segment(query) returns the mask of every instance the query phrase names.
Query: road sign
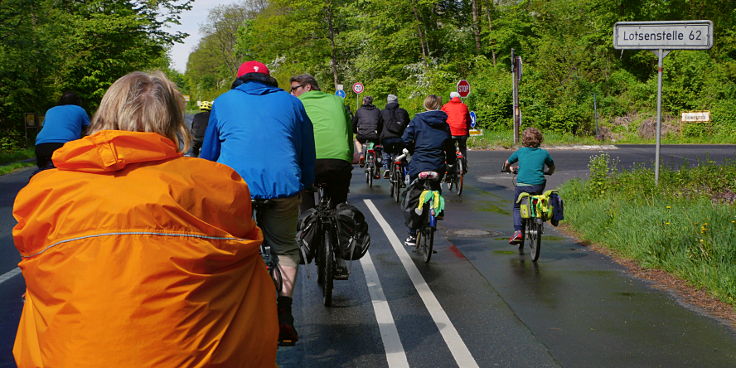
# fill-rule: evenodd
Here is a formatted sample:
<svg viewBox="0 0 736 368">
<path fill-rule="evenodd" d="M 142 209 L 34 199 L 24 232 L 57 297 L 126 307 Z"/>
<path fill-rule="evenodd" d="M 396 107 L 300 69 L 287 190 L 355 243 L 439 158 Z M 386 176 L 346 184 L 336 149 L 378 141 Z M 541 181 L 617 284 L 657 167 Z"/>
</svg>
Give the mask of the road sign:
<svg viewBox="0 0 736 368">
<path fill-rule="evenodd" d="M 356 82 L 352 87 L 353 92 L 357 93 L 355 94 L 360 94 L 364 92 L 364 86 L 362 83 L 358 82 Z"/>
<path fill-rule="evenodd" d="M 688 49 L 710 49 L 713 45 L 713 23 L 708 20 L 697 20 L 693 21 L 660 21 L 638 22 L 617 22 L 614 26 L 614 49 L 647 49 L 652 50 L 663 49 L 667 50 Z"/>
<path fill-rule="evenodd" d="M 710 122 L 710 111 L 695 111 L 691 112 L 681 112 L 681 122 Z"/>
<path fill-rule="evenodd" d="M 190 100 L 190 96 L 188 95 L 183 95 L 183 97 L 185 101 L 185 102 L 189 102 Z"/>
<path fill-rule="evenodd" d="M 345 98 L 346 96 L 346 92 L 344 90 L 340 89 L 335 92 L 336 95 L 342 98 Z"/>
<path fill-rule="evenodd" d="M 470 84 L 465 80 L 460 80 L 457 84 L 457 91 L 460 95 L 463 98 L 468 96 L 470 92 Z"/>
<path fill-rule="evenodd" d="M 471 120 L 470 125 L 471 128 L 475 128 L 476 124 L 476 114 L 474 111 L 470 111 L 469 114 Z"/>
<path fill-rule="evenodd" d="M 469 132 L 469 134 L 471 137 L 476 136 L 481 136 L 483 135 L 483 131 L 479 129 L 470 129 Z"/>
</svg>

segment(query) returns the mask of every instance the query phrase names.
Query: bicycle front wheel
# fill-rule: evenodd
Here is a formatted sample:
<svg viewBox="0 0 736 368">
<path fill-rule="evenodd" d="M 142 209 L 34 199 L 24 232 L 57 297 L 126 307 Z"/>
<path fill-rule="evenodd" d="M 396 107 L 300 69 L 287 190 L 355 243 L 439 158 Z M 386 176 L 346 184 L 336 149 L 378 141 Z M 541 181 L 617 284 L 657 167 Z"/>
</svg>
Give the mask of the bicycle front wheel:
<svg viewBox="0 0 736 368">
<path fill-rule="evenodd" d="M 396 166 L 392 174 L 393 179 L 393 183 L 392 184 L 394 188 L 394 190 L 393 197 L 396 203 L 400 203 L 400 198 L 401 184 L 403 180 L 402 176 L 401 169 L 397 167 Z"/>
<path fill-rule="evenodd" d="M 322 270 L 322 277 L 323 305 L 331 307 L 334 275 L 334 254 L 332 233 L 328 231 L 324 233 L 323 240 L 322 258 L 320 261 Z"/>
<path fill-rule="evenodd" d="M 540 255 L 541 243 L 541 238 L 543 230 L 543 224 L 540 219 L 535 219 L 529 222 L 529 236 L 528 243 L 531 252 L 530 255 L 533 262 L 537 261 Z"/>
</svg>

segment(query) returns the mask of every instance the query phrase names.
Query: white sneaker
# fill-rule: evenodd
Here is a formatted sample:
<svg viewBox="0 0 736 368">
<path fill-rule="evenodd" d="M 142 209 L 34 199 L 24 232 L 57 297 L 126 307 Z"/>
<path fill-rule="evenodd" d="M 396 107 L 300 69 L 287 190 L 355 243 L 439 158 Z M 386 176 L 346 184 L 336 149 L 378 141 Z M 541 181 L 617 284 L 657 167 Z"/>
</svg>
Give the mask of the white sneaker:
<svg viewBox="0 0 736 368">
<path fill-rule="evenodd" d="M 415 236 L 408 236 L 404 242 L 405 246 L 416 246 L 416 240 L 417 240 Z"/>
</svg>

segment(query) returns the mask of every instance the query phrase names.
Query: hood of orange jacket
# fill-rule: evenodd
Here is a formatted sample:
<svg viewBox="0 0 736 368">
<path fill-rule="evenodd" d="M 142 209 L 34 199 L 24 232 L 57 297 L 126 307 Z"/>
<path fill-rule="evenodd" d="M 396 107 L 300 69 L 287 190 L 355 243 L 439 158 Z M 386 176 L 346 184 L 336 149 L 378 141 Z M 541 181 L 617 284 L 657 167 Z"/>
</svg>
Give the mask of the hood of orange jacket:
<svg viewBox="0 0 736 368">
<path fill-rule="evenodd" d="M 239 175 L 227 166 L 201 159 L 182 157 L 172 141 L 155 133 L 103 131 L 79 140 L 68 142 L 52 156 L 57 169 L 38 172 L 16 198 L 13 213 L 18 223 L 13 230 L 15 244 L 22 257 L 20 265 L 27 287 L 24 307 L 13 350 L 18 367 L 70 366 L 81 367 L 182 366 L 194 367 L 207 366 L 275 366 L 278 330 L 275 301 L 275 290 L 258 251 L 263 236 L 252 219 L 248 188 Z"/>
</svg>

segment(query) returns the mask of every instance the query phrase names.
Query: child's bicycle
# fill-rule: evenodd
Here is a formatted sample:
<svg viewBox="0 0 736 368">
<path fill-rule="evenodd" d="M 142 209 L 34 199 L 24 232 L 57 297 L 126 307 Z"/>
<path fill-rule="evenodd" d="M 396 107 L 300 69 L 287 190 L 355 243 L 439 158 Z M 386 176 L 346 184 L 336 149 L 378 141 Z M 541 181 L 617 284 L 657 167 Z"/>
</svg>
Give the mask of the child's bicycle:
<svg viewBox="0 0 736 368">
<path fill-rule="evenodd" d="M 514 200 L 520 204 L 520 213 L 522 222 L 522 239 L 519 245 L 519 250 L 520 254 L 524 254 L 525 245 L 529 247 L 530 251 L 530 256 L 533 262 L 537 261 L 540 255 L 542 236 L 544 232 L 544 223 L 551 219 L 553 209 L 549 202 L 550 195 L 558 192 L 554 190 L 548 190 L 541 194 L 536 194 L 522 193 Z M 518 171 L 518 167 L 505 171 L 516 175 Z M 516 180 L 514 175 L 514 186 L 516 186 Z"/>
<path fill-rule="evenodd" d="M 521 193 L 516 201 L 521 203 L 520 208 L 520 212 L 522 219 L 522 241 L 519 247 L 519 252 L 523 255 L 525 243 L 529 246 L 532 261 L 536 262 L 540 255 L 541 243 L 542 235 L 544 231 L 544 223 L 550 219 L 552 214 L 552 206 L 550 206 L 549 197 L 552 194 L 557 192 L 553 190 L 546 190 L 543 194 L 537 195 L 532 195 L 528 193 Z"/>
</svg>

